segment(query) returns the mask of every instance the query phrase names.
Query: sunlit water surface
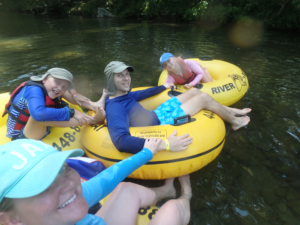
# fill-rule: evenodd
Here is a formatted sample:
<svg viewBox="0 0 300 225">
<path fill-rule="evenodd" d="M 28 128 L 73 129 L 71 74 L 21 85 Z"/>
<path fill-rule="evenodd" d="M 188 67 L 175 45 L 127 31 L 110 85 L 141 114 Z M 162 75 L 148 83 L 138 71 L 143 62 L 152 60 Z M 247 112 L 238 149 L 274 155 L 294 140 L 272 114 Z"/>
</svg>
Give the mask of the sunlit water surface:
<svg viewBox="0 0 300 225">
<path fill-rule="evenodd" d="M 265 30 L 261 37 L 256 37 L 256 46 L 244 49 L 231 42 L 228 36 L 230 28 L 219 28 L 212 31 L 207 31 L 197 23 L 189 24 L 163 23 L 149 21 L 117 19 L 96 19 L 76 17 L 62 17 L 6 14 L 1 13 L 0 18 L 0 82 L 1 92 L 11 91 L 15 87 L 35 73 L 41 74 L 51 67 L 60 67 L 70 70 L 75 76 L 76 89 L 94 100 L 99 98 L 106 81 L 103 71 L 106 65 L 113 60 L 125 61 L 136 69 L 132 77 L 133 87 L 157 85 L 158 78 L 161 72 L 159 62 L 160 54 L 168 51 L 186 58 L 197 57 L 206 55 L 238 65 L 248 75 L 250 87 L 244 98 L 233 106 L 239 108 L 252 107 L 251 122 L 247 127 L 234 132 L 229 130 L 222 153 L 209 165 L 197 172 L 191 174 L 193 197 L 191 204 L 192 215 L 190 224 L 232 225 L 239 224 L 300 224 L 300 105 L 299 101 L 300 71 L 300 42 L 299 33 L 284 32 Z M 162 185 L 162 181 L 137 181 L 148 186 Z M 175 185 L 179 195 L 179 185 L 177 181 Z"/>
</svg>

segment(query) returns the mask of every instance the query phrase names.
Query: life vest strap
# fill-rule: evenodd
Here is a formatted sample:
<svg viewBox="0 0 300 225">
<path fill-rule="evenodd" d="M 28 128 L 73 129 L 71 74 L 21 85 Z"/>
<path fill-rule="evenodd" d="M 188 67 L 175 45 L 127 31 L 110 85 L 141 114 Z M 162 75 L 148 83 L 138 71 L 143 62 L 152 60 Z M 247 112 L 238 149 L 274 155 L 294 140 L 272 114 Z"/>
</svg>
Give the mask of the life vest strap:
<svg viewBox="0 0 300 225">
<path fill-rule="evenodd" d="M 15 105 L 12 100 L 11 98 L 9 101 L 10 102 L 10 106 L 12 106 L 14 110 L 15 110 L 21 114 L 22 114 L 27 117 L 30 117 L 30 114 L 23 110 L 22 110 Z M 7 114 L 8 112 L 8 108 L 6 106 L 5 110 Z"/>
<path fill-rule="evenodd" d="M 6 107 L 5 109 L 6 113 L 14 120 L 18 123 L 24 125 L 25 126 L 27 122 L 28 121 L 23 121 L 16 117 L 10 112 L 9 113 L 9 109 L 8 111 Z"/>
</svg>

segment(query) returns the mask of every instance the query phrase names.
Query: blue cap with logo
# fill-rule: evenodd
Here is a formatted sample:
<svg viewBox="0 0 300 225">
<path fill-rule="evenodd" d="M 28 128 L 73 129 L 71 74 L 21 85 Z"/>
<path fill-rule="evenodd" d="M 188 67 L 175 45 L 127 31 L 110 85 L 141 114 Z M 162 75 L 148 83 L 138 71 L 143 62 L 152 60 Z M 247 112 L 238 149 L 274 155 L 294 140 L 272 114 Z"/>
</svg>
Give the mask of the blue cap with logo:
<svg viewBox="0 0 300 225">
<path fill-rule="evenodd" d="M 82 156 L 84 152 L 80 149 L 65 151 L 59 151 L 51 146 L 39 141 L 27 139 L 19 139 L 0 146 L 0 203 L 4 197 L 11 198 L 25 198 L 37 195 L 41 193 L 45 190 L 52 184 L 64 163 L 68 157 L 73 157 Z"/>
<path fill-rule="evenodd" d="M 161 69 L 163 70 L 163 63 L 172 57 L 175 57 L 170 53 L 164 53 L 160 58 Z"/>
</svg>

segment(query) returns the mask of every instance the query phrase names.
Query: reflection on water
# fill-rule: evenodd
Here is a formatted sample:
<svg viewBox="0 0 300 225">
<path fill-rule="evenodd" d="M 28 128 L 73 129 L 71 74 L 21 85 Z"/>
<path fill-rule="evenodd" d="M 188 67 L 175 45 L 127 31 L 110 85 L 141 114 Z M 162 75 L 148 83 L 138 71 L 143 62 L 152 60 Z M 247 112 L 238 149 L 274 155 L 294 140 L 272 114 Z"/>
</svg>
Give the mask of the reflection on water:
<svg viewBox="0 0 300 225">
<path fill-rule="evenodd" d="M 1 92 L 10 91 L 20 83 L 35 73 L 41 74 L 51 67 L 61 67 L 70 70 L 75 76 L 75 83 L 78 90 L 94 100 L 99 98 L 106 81 L 103 71 L 106 65 L 113 60 L 124 61 L 135 68 L 132 78 L 133 87 L 156 85 L 160 74 L 159 58 L 162 53 L 169 51 L 184 58 L 192 58 L 207 55 L 236 64 L 243 69 L 249 78 L 250 88 L 248 92 L 234 107 L 240 108 L 252 107 L 251 122 L 247 127 L 235 132 L 228 132 L 224 148 L 219 157 L 206 167 L 192 174 L 193 201 L 191 202 L 192 216 L 190 224 L 273 224 L 299 224 L 300 216 L 300 104 L 299 100 L 300 46 L 299 34 L 266 31 L 254 48 L 242 49 L 232 44 L 229 38 L 230 34 L 226 28 L 219 28 L 207 33 L 199 24 L 174 24 L 118 19 L 87 19 L 79 17 L 60 17 L 2 14 L 0 22 L 0 80 Z M 149 186 L 158 186 L 162 181 L 136 181 Z M 176 180 L 176 186 L 179 195 L 179 186 Z"/>
<path fill-rule="evenodd" d="M 65 52 L 60 52 L 56 54 L 53 55 L 53 58 L 59 58 L 57 59 L 66 58 L 74 58 L 81 57 L 85 56 L 85 53 L 73 51 L 63 51 Z"/>
<path fill-rule="evenodd" d="M 26 47 L 31 47 L 32 45 L 32 40 L 29 38 L 17 38 L 13 39 L 6 39 L 8 40 L 2 39 L 0 42 L 0 47 L 3 48 L 15 49 L 26 49 Z"/>
</svg>

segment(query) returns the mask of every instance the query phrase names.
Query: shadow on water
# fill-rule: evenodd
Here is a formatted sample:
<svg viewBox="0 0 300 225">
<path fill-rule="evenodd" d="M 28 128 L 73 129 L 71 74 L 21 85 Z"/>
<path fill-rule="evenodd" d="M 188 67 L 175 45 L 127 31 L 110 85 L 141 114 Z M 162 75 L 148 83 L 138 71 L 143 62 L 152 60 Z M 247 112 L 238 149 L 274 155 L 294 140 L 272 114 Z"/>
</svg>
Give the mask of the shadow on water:
<svg viewBox="0 0 300 225">
<path fill-rule="evenodd" d="M 300 224 L 300 118 L 299 88 L 300 84 L 300 42 L 299 34 L 265 30 L 261 37 L 255 39 L 256 46 L 245 49 L 240 47 L 229 38 L 229 28 L 219 28 L 208 33 L 197 24 L 174 24 L 118 19 L 89 19 L 78 17 L 59 17 L 24 15 L 2 14 L 0 22 L 0 80 L 1 92 L 10 91 L 20 83 L 36 72 L 41 74 L 51 67 L 62 67 L 71 71 L 75 76 L 75 83 L 79 91 L 94 100 L 98 99 L 106 83 L 103 71 L 106 65 L 113 60 L 124 61 L 136 69 L 132 76 L 133 87 L 156 85 L 160 72 L 159 57 L 164 52 L 171 52 L 175 55 L 185 58 L 197 57 L 207 55 L 236 64 L 248 75 L 250 86 L 248 93 L 234 107 L 240 108 L 252 107 L 251 122 L 247 127 L 237 131 L 229 131 L 223 151 L 212 163 L 191 175 L 193 194 L 191 224 L 233 225 L 238 224 Z M 162 181 L 135 181 L 148 186 L 162 185 Z M 176 181 L 176 186 L 179 195 L 179 186 Z"/>
</svg>

